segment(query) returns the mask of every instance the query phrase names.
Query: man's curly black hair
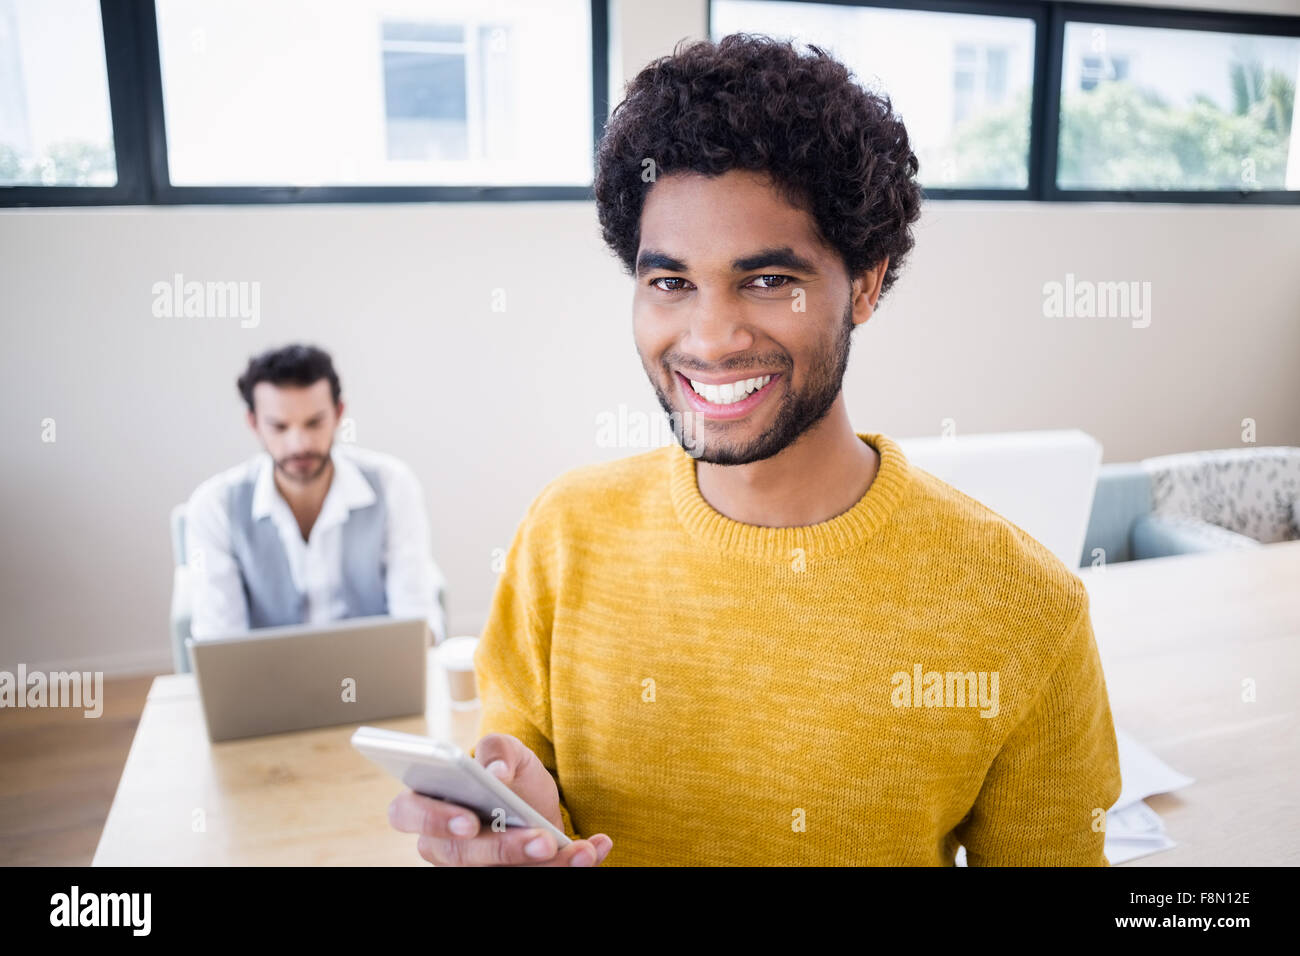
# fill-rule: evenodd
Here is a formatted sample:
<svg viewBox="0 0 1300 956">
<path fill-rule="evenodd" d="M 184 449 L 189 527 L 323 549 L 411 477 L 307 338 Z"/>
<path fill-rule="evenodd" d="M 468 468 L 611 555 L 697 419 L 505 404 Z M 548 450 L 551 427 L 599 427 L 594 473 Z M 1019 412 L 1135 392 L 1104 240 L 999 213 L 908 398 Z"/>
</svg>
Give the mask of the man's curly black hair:
<svg viewBox="0 0 1300 956">
<path fill-rule="evenodd" d="M 889 98 L 866 90 L 843 65 L 815 45 L 802 55 L 792 43 L 765 36 L 737 33 L 715 42 L 704 40 L 679 43 L 672 54 L 650 62 L 628 85 L 625 98 L 614 110 L 596 152 L 595 198 L 603 237 L 630 274 L 634 274 L 642 208 L 652 182 L 642 181 L 647 159 L 652 160 L 655 178 L 683 170 L 716 176 L 733 169 L 766 171 L 788 202 L 811 213 L 825 242 L 840 254 L 851 277 L 889 257 L 881 295 L 889 289 L 914 242 L 911 226 L 919 216 L 922 193 L 915 178 L 919 165 L 902 122 L 893 114 Z"/>
</svg>

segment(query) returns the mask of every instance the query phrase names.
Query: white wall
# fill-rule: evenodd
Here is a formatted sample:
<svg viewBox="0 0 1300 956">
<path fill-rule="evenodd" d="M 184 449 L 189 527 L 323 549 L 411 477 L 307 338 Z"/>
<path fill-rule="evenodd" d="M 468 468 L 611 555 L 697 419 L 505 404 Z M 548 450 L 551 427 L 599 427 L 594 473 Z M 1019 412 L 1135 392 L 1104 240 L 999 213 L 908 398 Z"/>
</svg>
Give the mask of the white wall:
<svg viewBox="0 0 1300 956">
<path fill-rule="evenodd" d="M 573 465 L 637 452 L 598 445 L 597 416 L 625 405 L 650 413 L 657 408 L 631 341 L 628 280 L 599 240 L 593 204 L 564 203 L 0 210 L 0 304 L 5 342 L 0 358 L 0 429 L 5 449 L 0 518 L 0 667 L 65 665 L 119 671 L 168 666 L 169 509 L 205 477 L 253 452 L 233 381 L 251 353 L 295 339 L 317 342 L 335 354 L 359 443 L 403 456 L 421 476 L 429 503 L 436 556 L 450 580 L 453 631 L 477 632 L 493 589 L 492 549 L 506 547 L 524 508 L 544 482 Z M 926 207 L 910 265 L 876 317 L 858 333 L 845 388 L 855 426 L 902 436 L 935 433 L 950 416 L 961 433 L 1079 426 L 1103 441 L 1106 461 L 1239 443 L 1242 418 L 1258 421 L 1258 444 L 1300 444 L 1300 208 L 948 202 Z M 1122 319 L 1044 319 L 1042 286 L 1070 272 L 1082 280 L 1151 282 L 1152 322 L 1143 330 Z M 180 272 L 188 279 L 260 282 L 261 322 L 245 330 L 237 319 L 162 319 L 152 316 L 152 285 Z M 624 63 L 639 63 L 672 45 L 674 22 L 698 33 L 701 5 L 678 1 L 651 18 L 642 9 L 622 10 L 618 30 L 631 37 Z M 57 441 L 41 442 L 42 419 L 55 419 Z M 496 289 L 505 291 L 506 312 L 491 311 Z"/>
</svg>

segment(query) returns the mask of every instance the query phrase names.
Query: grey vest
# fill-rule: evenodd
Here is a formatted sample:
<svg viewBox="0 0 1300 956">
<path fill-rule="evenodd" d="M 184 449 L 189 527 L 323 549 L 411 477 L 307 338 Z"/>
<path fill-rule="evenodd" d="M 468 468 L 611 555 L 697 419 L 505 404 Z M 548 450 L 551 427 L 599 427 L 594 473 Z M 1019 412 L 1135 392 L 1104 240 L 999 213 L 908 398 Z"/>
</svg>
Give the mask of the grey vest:
<svg viewBox="0 0 1300 956">
<path fill-rule="evenodd" d="M 232 554 L 240 570 L 251 628 L 301 624 L 307 621 L 306 596 L 297 590 L 278 530 L 270 515 L 254 522 L 251 510 L 256 476 L 232 485 L 228 500 Z M 342 530 L 342 579 L 347 618 L 388 614 L 385 584 L 386 502 L 378 473 L 362 467 L 362 473 L 375 493 L 376 501 L 368 507 L 351 510 Z"/>
</svg>

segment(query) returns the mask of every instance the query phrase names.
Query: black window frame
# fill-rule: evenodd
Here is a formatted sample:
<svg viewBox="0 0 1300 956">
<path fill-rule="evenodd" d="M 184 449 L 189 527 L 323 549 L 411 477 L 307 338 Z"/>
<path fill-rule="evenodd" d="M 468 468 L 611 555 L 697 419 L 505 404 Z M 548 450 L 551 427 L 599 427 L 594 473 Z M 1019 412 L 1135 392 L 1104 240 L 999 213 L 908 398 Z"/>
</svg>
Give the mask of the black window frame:
<svg viewBox="0 0 1300 956">
<path fill-rule="evenodd" d="M 115 186 L 0 186 L 0 207 L 212 204 L 592 200 L 592 186 L 264 186 L 173 186 L 169 177 L 156 11 L 153 0 L 100 0 L 118 181 Z M 1013 17 L 1034 22 L 1035 42 L 1031 97 L 1027 185 L 1024 189 L 923 187 L 926 199 L 1074 202 L 1129 202 L 1300 205 L 1300 190 L 1231 189 L 1205 190 L 1061 189 L 1056 183 L 1065 23 L 1078 22 L 1300 37 L 1300 16 L 1178 8 L 1030 0 L 784 0 L 903 10 Z M 608 0 L 590 0 L 593 92 L 592 155 L 606 124 L 609 105 Z M 714 0 L 707 0 L 706 35 L 712 35 Z"/>
<path fill-rule="evenodd" d="M 0 186 L 0 207 L 19 207 L 327 203 L 367 203 L 584 200 L 593 198 L 593 186 L 378 185 L 374 186 L 175 186 L 170 183 L 156 10 L 153 0 L 100 0 L 118 181 L 113 187 L 67 186 Z M 592 101 L 592 156 L 608 117 L 608 0 L 589 0 L 591 25 Z"/>
<path fill-rule="evenodd" d="M 1044 201 L 1203 203 L 1288 205 L 1300 203 L 1300 190 L 1228 189 L 1205 190 L 1063 189 L 1056 185 L 1056 163 L 1059 146 L 1059 104 L 1064 48 L 1065 23 L 1070 22 L 1097 23 L 1110 25 L 1182 29 L 1221 33 L 1266 34 L 1300 38 L 1300 17 L 1137 6 L 1058 3 L 1059 10 L 1051 25 L 1048 88 L 1054 91 L 1057 107 L 1048 111 L 1044 128 L 1043 169 L 1052 169 L 1052 176 L 1044 182 Z"/>
<path fill-rule="evenodd" d="M 1032 20 L 1036 26 L 1031 96 L 1027 188 L 972 188 L 922 187 L 926 199 L 1066 202 L 1150 202 L 1172 204 L 1250 204 L 1283 205 L 1300 204 L 1300 190 L 1230 189 L 1213 190 L 1061 189 L 1056 183 L 1065 23 L 1075 22 L 1197 30 L 1226 33 L 1250 33 L 1300 37 L 1300 16 L 1163 7 L 1061 2 L 1054 0 L 869 0 L 753 0 L 757 2 L 794 2 L 913 11 L 1013 17 Z M 713 0 L 708 0 L 707 35 L 713 36 Z"/>
</svg>

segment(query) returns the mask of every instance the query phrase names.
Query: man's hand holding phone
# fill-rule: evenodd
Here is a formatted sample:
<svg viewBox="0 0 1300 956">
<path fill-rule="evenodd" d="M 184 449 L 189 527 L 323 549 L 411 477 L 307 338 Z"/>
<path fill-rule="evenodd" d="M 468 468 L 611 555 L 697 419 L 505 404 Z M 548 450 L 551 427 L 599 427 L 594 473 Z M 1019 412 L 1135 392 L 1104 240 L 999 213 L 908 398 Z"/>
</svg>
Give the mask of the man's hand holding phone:
<svg viewBox="0 0 1300 956">
<path fill-rule="evenodd" d="M 555 838 L 542 829 L 510 826 L 498 831 L 483 824 L 474 812 L 459 805 L 407 790 L 392 801 L 389 808 L 389 821 L 397 831 L 419 834 L 417 849 L 422 859 L 439 866 L 592 866 L 604 862 L 613 842 L 605 833 L 574 841 L 558 850 Z M 562 832 L 558 789 L 553 778 L 535 754 L 513 735 L 496 733 L 484 736 L 476 745 L 474 759 Z"/>
</svg>

